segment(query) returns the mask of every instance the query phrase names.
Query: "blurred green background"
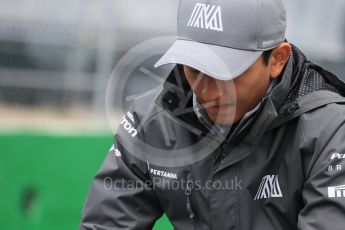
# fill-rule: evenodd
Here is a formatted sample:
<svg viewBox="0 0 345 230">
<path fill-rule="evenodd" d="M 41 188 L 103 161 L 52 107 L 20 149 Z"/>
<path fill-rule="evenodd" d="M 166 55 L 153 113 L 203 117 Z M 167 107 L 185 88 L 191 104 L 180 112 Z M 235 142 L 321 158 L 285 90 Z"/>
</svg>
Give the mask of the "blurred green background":
<svg viewBox="0 0 345 230">
<path fill-rule="evenodd" d="M 67 230 L 78 229 L 81 211 L 93 177 L 100 166 L 112 142 L 112 135 L 83 136 L 73 135 L 61 135 L 15 132 L 16 133 L 0 134 L 0 224 L 0 229 L 23 230 Z M 172 228 L 167 218 L 163 216 L 155 225 L 155 230 L 168 230 Z"/>
</svg>

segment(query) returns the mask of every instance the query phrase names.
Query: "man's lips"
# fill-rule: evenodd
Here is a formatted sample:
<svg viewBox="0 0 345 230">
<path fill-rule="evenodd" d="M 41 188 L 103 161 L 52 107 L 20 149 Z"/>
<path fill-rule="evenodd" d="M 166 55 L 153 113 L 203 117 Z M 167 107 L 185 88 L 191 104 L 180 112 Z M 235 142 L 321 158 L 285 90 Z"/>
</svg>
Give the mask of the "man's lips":
<svg viewBox="0 0 345 230">
<path fill-rule="evenodd" d="M 210 110 L 214 112 L 220 112 L 225 110 L 234 105 L 234 103 L 222 104 L 218 104 L 215 102 L 211 102 L 207 103 L 203 103 L 204 108 Z"/>
<path fill-rule="evenodd" d="M 213 106 L 206 108 L 208 109 L 215 112 L 220 112 L 228 109 L 230 105 L 224 105 L 220 106 Z"/>
</svg>

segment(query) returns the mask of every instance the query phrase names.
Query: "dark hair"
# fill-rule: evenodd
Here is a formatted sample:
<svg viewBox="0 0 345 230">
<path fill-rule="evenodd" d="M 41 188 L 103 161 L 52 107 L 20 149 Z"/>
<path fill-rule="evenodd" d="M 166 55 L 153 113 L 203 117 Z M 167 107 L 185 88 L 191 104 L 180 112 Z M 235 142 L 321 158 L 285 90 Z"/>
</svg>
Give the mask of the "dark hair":
<svg viewBox="0 0 345 230">
<path fill-rule="evenodd" d="M 264 51 L 262 55 L 263 57 L 263 61 L 266 66 L 268 65 L 269 61 L 269 59 L 274 49 L 275 48 L 268 50 Z"/>
</svg>

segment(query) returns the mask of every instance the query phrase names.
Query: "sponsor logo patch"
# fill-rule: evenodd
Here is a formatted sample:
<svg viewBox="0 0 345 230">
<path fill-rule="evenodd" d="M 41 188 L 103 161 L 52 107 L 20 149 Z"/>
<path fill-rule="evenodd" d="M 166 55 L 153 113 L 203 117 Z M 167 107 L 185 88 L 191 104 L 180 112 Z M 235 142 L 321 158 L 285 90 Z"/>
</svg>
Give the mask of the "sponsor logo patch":
<svg viewBox="0 0 345 230">
<path fill-rule="evenodd" d="M 345 198 L 345 185 L 339 185 L 341 186 L 328 187 L 328 197 L 331 198 Z"/>
<path fill-rule="evenodd" d="M 131 137 L 135 137 L 137 135 L 137 131 L 127 119 L 125 115 L 122 118 L 122 119 L 121 123 L 120 123 L 127 132 L 133 136 Z"/>
<path fill-rule="evenodd" d="M 177 179 L 177 175 L 176 173 L 166 172 L 168 171 L 159 170 L 151 168 L 150 169 L 150 173 L 157 176 L 160 176 L 173 179 Z"/>
<path fill-rule="evenodd" d="M 199 28 L 204 29 L 218 31 L 223 31 L 222 12 L 221 7 L 219 6 L 212 5 L 200 3 L 197 3 L 193 10 L 187 25 L 189 27 Z"/>
<path fill-rule="evenodd" d="M 121 153 L 118 149 L 117 150 L 114 146 L 113 144 L 109 151 L 113 152 L 114 156 L 119 157 L 121 157 Z"/>
<path fill-rule="evenodd" d="M 331 160 L 338 159 L 345 159 L 345 154 L 335 153 L 334 152 L 331 156 Z"/>
<path fill-rule="evenodd" d="M 265 199 L 272 197 L 283 197 L 280 187 L 278 179 L 278 175 L 265 175 L 267 176 L 263 177 L 254 200 Z"/>
</svg>

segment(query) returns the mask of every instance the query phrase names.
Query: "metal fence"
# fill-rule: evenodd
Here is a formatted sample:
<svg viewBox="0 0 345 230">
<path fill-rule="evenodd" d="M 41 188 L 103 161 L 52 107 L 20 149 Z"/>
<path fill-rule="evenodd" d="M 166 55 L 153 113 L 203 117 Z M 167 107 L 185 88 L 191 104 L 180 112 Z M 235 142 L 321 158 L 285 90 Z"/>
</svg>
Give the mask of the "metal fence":
<svg viewBox="0 0 345 230">
<path fill-rule="evenodd" d="M 114 66 L 121 56 L 133 46 L 147 39 L 157 36 L 176 34 L 176 17 L 178 0 L 148 0 L 144 1 L 124 0 L 102 0 L 98 1 L 86 0 L 0 0 L 0 104 L 71 106 L 86 105 L 94 113 L 104 112 L 104 93 L 107 80 Z M 289 41 L 298 45 L 313 60 L 324 65 L 337 74 L 342 76 L 344 72 L 345 52 L 345 17 L 343 13 L 345 9 L 345 1 L 341 0 L 324 1 L 320 0 L 286 0 L 288 15 L 288 36 Z"/>
</svg>

